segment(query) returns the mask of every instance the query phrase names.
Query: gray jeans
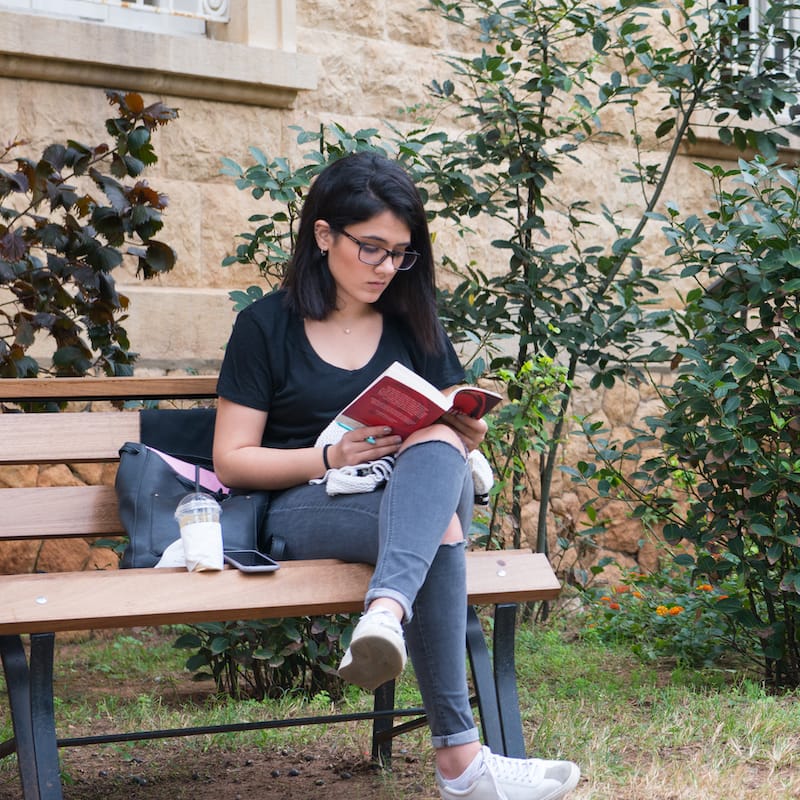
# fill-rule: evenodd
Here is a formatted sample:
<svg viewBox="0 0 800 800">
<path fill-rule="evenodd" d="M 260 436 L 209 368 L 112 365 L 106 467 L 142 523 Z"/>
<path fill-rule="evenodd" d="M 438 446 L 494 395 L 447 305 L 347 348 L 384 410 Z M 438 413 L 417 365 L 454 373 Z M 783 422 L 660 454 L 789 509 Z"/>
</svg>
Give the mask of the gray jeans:
<svg viewBox="0 0 800 800">
<path fill-rule="evenodd" d="M 275 494 L 270 503 L 266 533 L 285 539 L 287 559 L 333 558 L 376 565 L 364 605 L 379 597 L 393 598 L 404 608 L 406 640 L 428 718 L 434 748 L 470 743 L 480 738 L 469 703 L 465 658 L 466 624 L 466 572 L 464 543 L 440 544 L 454 513 L 459 517 L 463 531 L 468 532 L 475 498 L 470 471 L 462 453 L 450 444 L 436 440 L 414 444 L 400 454 L 390 480 L 384 488 L 368 493 L 328 496 L 324 485 L 301 485 Z"/>
</svg>

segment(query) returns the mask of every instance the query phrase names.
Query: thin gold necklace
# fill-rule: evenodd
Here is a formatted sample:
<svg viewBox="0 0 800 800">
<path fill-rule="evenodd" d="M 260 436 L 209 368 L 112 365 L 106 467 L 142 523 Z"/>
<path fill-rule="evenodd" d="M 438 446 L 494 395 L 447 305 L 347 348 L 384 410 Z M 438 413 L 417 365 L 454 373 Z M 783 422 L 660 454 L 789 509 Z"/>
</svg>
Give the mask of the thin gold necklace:
<svg viewBox="0 0 800 800">
<path fill-rule="evenodd" d="M 352 327 L 345 327 L 340 324 L 340 328 L 343 332 L 344 334 L 349 335 L 352 333 L 353 329 Z M 351 321 L 351 325 L 353 324 Z"/>
</svg>

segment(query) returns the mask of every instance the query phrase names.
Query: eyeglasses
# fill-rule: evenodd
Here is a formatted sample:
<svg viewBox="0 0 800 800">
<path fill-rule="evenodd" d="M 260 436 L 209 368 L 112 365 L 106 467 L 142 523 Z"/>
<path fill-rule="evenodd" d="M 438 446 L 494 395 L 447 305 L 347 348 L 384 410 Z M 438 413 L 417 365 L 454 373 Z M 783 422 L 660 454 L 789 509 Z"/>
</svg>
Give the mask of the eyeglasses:
<svg viewBox="0 0 800 800">
<path fill-rule="evenodd" d="M 361 262 L 371 266 L 379 266 L 390 256 L 394 270 L 403 271 L 410 269 L 415 263 L 420 254 L 411 250 L 402 250 L 394 251 L 375 244 L 362 241 L 342 229 L 341 233 L 359 246 L 358 257 Z"/>
</svg>

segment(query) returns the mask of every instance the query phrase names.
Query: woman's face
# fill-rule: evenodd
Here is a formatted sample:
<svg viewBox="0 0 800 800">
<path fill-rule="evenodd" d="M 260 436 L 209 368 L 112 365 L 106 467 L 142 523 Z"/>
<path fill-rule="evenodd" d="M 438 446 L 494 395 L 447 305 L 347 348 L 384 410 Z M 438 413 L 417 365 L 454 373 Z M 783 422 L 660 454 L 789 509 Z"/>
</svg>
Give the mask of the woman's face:
<svg viewBox="0 0 800 800">
<path fill-rule="evenodd" d="M 328 265 L 337 287 L 337 306 L 340 310 L 348 306 L 375 303 L 397 273 L 391 259 L 384 251 L 400 252 L 411 248 L 411 232 L 405 222 L 387 210 L 367 220 L 346 226 L 343 233 L 331 230 L 326 220 L 316 220 L 315 233 L 318 246 L 323 250 L 327 250 Z M 360 249 L 365 259 L 374 260 L 386 256 L 380 264 L 375 266 L 365 263 L 358 257 Z M 361 245 L 349 238 L 357 239 Z"/>
</svg>

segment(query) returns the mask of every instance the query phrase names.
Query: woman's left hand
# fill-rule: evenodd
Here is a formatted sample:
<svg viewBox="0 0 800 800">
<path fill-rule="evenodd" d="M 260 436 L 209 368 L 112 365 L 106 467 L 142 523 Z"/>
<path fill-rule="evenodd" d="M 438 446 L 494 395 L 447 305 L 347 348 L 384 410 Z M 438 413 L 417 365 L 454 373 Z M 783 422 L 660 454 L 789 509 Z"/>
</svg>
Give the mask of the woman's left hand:
<svg viewBox="0 0 800 800">
<path fill-rule="evenodd" d="M 472 450 L 477 449 L 485 437 L 488 427 L 486 421 L 482 419 L 475 419 L 465 414 L 453 411 L 449 411 L 443 415 L 442 421 L 454 429 L 465 444 L 468 450 Z"/>
</svg>

